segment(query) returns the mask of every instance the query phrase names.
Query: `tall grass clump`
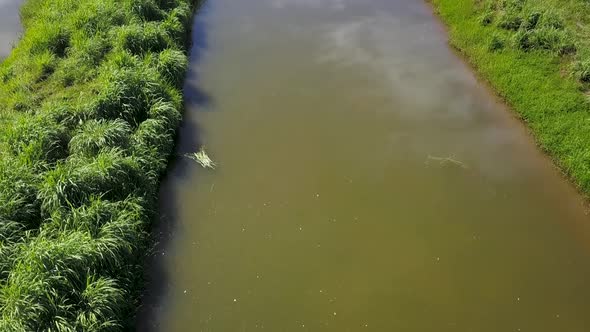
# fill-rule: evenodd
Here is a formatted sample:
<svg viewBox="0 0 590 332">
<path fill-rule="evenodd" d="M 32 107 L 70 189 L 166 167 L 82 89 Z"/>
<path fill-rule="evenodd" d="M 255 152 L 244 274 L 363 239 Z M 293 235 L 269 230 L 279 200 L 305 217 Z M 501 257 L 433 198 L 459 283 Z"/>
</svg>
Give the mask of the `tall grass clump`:
<svg viewBox="0 0 590 332">
<path fill-rule="evenodd" d="M 188 39 L 192 14 L 199 0 L 27 0 L 22 8 L 21 15 L 25 32 L 10 56 L 0 64 L 0 203 L 0 331 L 119 331 L 131 329 L 142 283 L 142 265 L 149 245 L 148 236 L 159 179 L 172 152 L 176 130 L 182 115 L 181 87 L 187 67 Z"/>
<path fill-rule="evenodd" d="M 508 35 L 511 35 L 514 47 L 525 51 L 540 50 L 554 51 L 559 54 L 569 54 L 574 52 L 576 47 L 571 32 L 565 24 L 563 17 L 550 7 L 523 0 L 486 0 L 482 7 L 482 14 L 480 14 L 480 23 L 485 26 L 493 26 L 506 31 Z"/>
<path fill-rule="evenodd" d="M 450 27 L 450 42 L 463 53 L 478 72 L 514 110 L 529 127 L 540 148 L 549 154 L 565 175 L 569 177 L 586 196 L 590 196 L 590 129 L 588 118 L 590 111 L 590 36 L 587 28 L 590 24 L 590 3 L 586 0 L 430 0 L 443 21 Z"/>
</svg>

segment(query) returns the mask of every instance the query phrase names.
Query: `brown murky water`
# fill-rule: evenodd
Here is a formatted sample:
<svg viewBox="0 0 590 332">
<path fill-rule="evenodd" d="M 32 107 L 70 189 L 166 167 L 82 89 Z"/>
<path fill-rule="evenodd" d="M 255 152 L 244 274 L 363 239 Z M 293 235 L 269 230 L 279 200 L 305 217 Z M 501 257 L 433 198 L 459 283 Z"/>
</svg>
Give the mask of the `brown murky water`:
<svg viewBox="0 0 590 332">
<path fill-rule="evenodd" d="M 187 86 L 187 111 L 178 154 L 194 150 L 202 143 L 220 167 L 214 171 L 205 170 L 188 160 L 179 160 L 169 173 L 161 193 L 162 243 L 159 263 L 164 270 L 154 272 L 151 294 L 139 330 L 170 331 L 485 331 L 584 332 L 590 330 L 590 225 L 582 200 L 535 147 L 523 129 L 448 47 L 445 33 L 423 0 L 209 0 L 196 18 L 191 72 Z"/>
<path fill-rule="evenodd" d="M 21 31 L 19 15 L 19 9 L 23 0 L 0 0 L 0 60 L 9 54 L 13 44 L 17 39 Z"/>
</svg>

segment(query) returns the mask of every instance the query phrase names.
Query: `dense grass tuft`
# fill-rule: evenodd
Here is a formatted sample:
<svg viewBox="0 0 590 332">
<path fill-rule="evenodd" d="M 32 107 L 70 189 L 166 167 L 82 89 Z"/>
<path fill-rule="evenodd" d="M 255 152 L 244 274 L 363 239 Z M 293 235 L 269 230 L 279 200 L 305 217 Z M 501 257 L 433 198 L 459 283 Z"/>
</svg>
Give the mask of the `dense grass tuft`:
<svg viewBox="0 0 590 332">
<path fill-rule="evenodd" d="M 117 331 L 130 330 L 141 287 L 142 265 L 148 244 L 148 233 L 159 181 L 173 147 L 175 132 L 181 118 L 182 105 L 181 88 L 187 66 L 187 46 L 191 17 L 198 0 L 28 0 L 21 9 L 25 33 L 13 53 L 0 64 L 0 203 L 0 331 Z"/>
<path fill-rule="evenodd" d="M 550 8 L 542 6 L 538 6 L 531 2 L 516 0 L 506 0 L 502 1 L 494 0 L 486 0 L 483 5 L 478 19 L 483 26 L 493 26 L 508 31 L 512 34 L 513 46 L 525 51 L 542 50 L 556 51 L 559 54 L 569 54 L 575 52 L 576 47 L 570 32 L 566 26 L 563 17 Z M 497 48 L 491 47 L 492 51 Z"/>
<path fill-rule="evenodd" d="M 135 55 L 141 55 L 147 52 L 159 52 L 169 47 L 169 39 L 168 32 L 161 24 L 154 22 L 145 22 L 141 24 L 135 24 L 121 27 L 116 33 L 116 37 L 120 45 L 126 50 Z"/>
<path fill-rule="evenodd" d="M 54 162 L 67 156 L 67 146 L 69 139 L 69 134 L 64 126 L 60 123 L 44 117 L 19 116 L 13 124 L 6 132 L 5 137 L 12 153 L 26 159 L 33 167 L 40 162 Z"/>
<path fill-rule="evenodd" d="M 572 73 L 574 77 L 584 83 L 590 83 L 590 59 L 582 61 L 577 61 L 573 64 L 573 68 Z"/>
<path fill-rule="evenodd" d="M 186 55 L 180 51 L 167 49 L 160 53 L 159 54 L 155 66 L 160 74 L 173 85 L 177 87 L 181 87 L 184 81 L 184 76 L 188 66 L 188 63 Z"/>
<path fill-rule="evenodd" d="M 116 119 L 112 121 L 96 120 L 90 120 L 82 125 L 77 134 L 69 141 L 69 148 L 71 154 L 79 155 L 94 156 L 98 154 L 100 150 L 110 147 L 115 147 L 126 148 L 128 144 L 131 129 L 127 122 L 120 119 Z"/>
</svg>

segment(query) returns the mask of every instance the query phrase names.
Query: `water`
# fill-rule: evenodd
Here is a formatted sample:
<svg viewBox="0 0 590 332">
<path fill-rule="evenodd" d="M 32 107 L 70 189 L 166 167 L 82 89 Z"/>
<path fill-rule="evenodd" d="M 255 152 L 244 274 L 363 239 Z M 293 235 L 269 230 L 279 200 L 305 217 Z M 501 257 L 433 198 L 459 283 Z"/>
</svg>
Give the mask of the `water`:
<svg viewBox="0 0 590 332">
<path fill-rule="evenodd" d="M 201 143 L 219 165 L 216 171 L 204 170 L 190 160 L 180 159 L 171 170 L 161 191 L 161 222 L 162 242 L 139 330 L 144 331 L 488 331 L 581 332 L 590 329 L 590 230 L 584 202 L 536 148 L 524 129 L 448 47 L 445 31 L 421 0 L 209 0 L 196 18 L 191 73 L 186 87 L 188 108 L 179 143 L 179 154 L 196 150 Z"/>
<path fill-rule="evenodd" d="M 19 15 L 19 9 L 23 0 L 0 0 L 0 59 L 1 59 L 7 56 L 12 48 L 12 44 L 16 41 L 21 29 Z"/>
</svg>

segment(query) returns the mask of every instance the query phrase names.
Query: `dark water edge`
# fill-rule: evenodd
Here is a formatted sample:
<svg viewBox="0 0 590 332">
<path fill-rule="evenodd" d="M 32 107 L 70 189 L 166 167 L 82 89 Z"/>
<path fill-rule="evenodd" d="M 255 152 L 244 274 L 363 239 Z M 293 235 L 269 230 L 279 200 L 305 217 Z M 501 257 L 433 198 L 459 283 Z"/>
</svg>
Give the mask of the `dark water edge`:
<svg viewBox="0 0 590 332">
<path fill-rule="evenodd" d="M 137 331 L 148 332 L 159 330 L 156 315 L 165 306 L 165 302 L 169 289 L 167 270 L 162 259 L 174 238 L 178 217 L 175 213 L 177 198 L 173 190 L 178 183 L 184 181 L 194 166 L 194 162 L 183 155 L 198 151 L 202 144 L 199 138 L 200 129 L 197 123 L 191 120 L 195 117 L 191 112 L 196 108 L 203 107 L 211 103 L 211 98 L 200 90 L 194 83 L 198 74 L 190 67 L 187 73 L 183 90 L 185 110 L 182 123 L 178 129 L 174 153 L 169 162 L 167 171 L 161 182 L 158 209 L 161 212 L 154 223 L 153 235 L 154 243 L 153 252 L 145 267 L 147 284 L 146 290 L 141 300 L 141 305 L 137 315 L 136 323 Z M 189 64 L 198 63 L 202 53 L 207 47 L 207 26 L 198 17 L 206 14 L 210 1 L 202 0 L 195 10 L 190 38 Z"/>
</svg>

